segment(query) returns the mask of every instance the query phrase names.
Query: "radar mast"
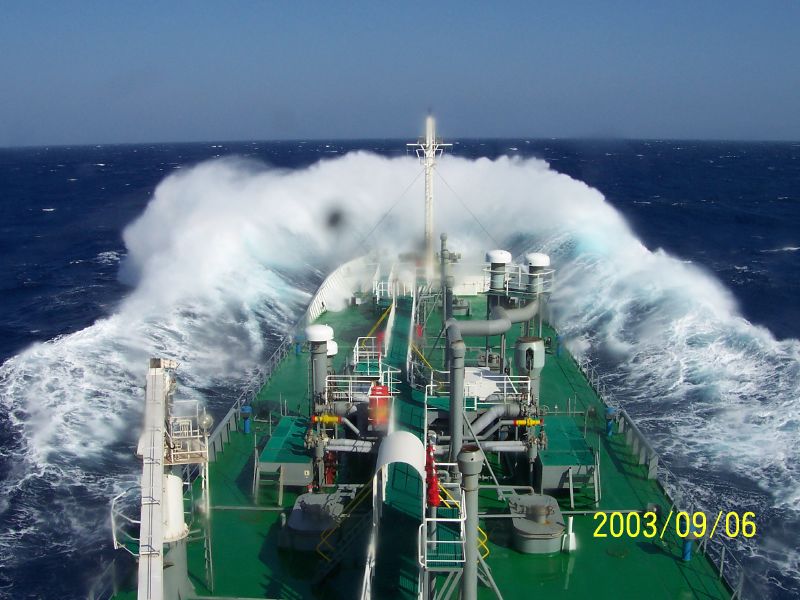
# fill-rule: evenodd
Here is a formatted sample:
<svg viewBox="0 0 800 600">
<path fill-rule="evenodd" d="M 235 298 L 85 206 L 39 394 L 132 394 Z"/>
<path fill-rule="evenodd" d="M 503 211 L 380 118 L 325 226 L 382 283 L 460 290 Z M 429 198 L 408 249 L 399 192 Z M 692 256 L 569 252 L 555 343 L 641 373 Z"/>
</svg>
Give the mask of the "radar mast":
<svg viewBox="0 0 800 600">
<path fill-rule="evenodd" d="M 434 272 L 433 223 L 433 174 L 437 157 L 443 154 L 444 148 L 453 146 L 450 144 L 443 144 L 440 138 L 436 137 L 434 116 L 429 115 L 426 120 L 426 133 L 425 138 L 420 138 L 417 143 L 410 143 L 406 146 L 414 148 L 418 157 L 425 167 L 425 219 L 424 242 L 424 264 L 427 281 L 432 281 Z"/>
</svg>

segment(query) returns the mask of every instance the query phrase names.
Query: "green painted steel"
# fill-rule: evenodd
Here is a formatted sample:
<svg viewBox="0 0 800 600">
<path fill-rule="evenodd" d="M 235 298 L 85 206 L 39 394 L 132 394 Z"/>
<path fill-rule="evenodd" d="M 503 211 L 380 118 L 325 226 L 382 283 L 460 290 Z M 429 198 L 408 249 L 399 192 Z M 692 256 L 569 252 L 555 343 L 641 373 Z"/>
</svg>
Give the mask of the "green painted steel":
<svg viewBox="0 0 800 600">
<path fill-rule="evenodd" d="M 272 433 L 261 452 L 259 460 L 263 463 L 308 463 L 309 456 L 304 444 L 304 437 L 309 425 L 309 420 L 305 417 L 283 417 L 273 429 Z"/>
<path fill-rule="evenodd" d="M 590 447 L 574 417 L 557 415 L 545 417 L 546 429 L 548 440 L 547 449 L 540 451 L 540 456 L 544 465 L 594 465 L 594 456 Z M 536 427 L 537 433 L 540 428 Z"/>
<path fill-rule="evenodd" d="M 346 562 L 320 586 L 312 586 L 313 573 L 321 557 L 278 548 L 281 516 L 287 514 L 297 495 L 287 490 L 283 509 L 276 507 L 276 490 L 264 485 L 256 506 L 252 493 L 254 461 L 296 452 L 301 419 L 292 419 L 277 425 L 282 405 L 292 415 L 308 415 L 308 354 L 288 355 L 254 401 L 256 418 L 251 436 L 236 431 L 210 468 L 212 509 L 208 519 L 199 513 L 192 525 L 188 554 L 190 576 L 199 595 L 244 598 L 358 598 L 364 565 Z M 579 546 L 575 553 L 540 556 L 523 555 L 512 548 L 509 519 L 489 517 L 507 511 L 495 492 L 486 488 L 480 492 L 481 527 L 488 535 L 488 565 L 506 600 L 529 598 L 730 598 L 730 593 L 707 558 L 698 553 L 686 564 L 680 557 L 681 541 L 669 527 L 663 538 L 619 537 L 593 537 L 598 523 L 591 515 L 576 515 L 574 524 Z M 666 515 L 670 504 L 659 483 L 647 478 L 646 470 L 631 453 L 622 435 L 604 436 L 603 405 L 571 356 L 563 348 L 560 353 L 549 353 L 542 373 L 541 400 L 552 411 L 566 409 L 568 398 L 572 409 L 581 413 L 592 406 L 595 414 L 584 423 L 584 415 L 545 418 L 550 446 L 542 459 L 554 465 L 562 452 L 583 464 L 593 459 L 592 450 L 600 452 L 602 497 L 596 508 L 591 484 L 575 491 L 576 510 L 644 509 L 650 502 L 660 505 Z M 374 592 L 375 598 L 415 598 L 417 594 L 417 527 L 420 523 L 419 504 L 422 482 L 412 468 L 392 464 L 375 569 Z M 323 314 L 318 322 L 333 325 L 340 350 L 335 363 L 342 368 L 357 337 L 365 334 L 381 313 L 376 307 L 365 305 Z M 395 406 L 396 427 L 424 438 L 424 395 L 403 382 Z M 387 362 L 404 369 L 411 319 L 409 302 L 399 302 Z M 441 327 L 436 310 L 427 327 L 426 357 L 439 369 L 442 361 L 441 341 L 436 351 L 430 348 Z M 214 583 L 213 594 L 207 581 L 201 531 L 210 524 L 213 551 Z M 519 475 L 494 454 L 489 459 L 502 483 L 519 483 Z M 472 315 L 484 315 L 485 297 L 470 298 Z M 510 349 L 522 328 L 516 325 L 506 339 Z M 494 598 L 490 588 L 479 586 L 479 598 Z M 467 346 L 483 347 L 484 338 L 467 338 Z M 136 591 L 122 590 L 115 598 L 132 598 Z M 569 497 L 560 497 L 561 510 L 569 510 Z M 556 331 L 545 325 L 544 335 L 556 339 Z M 194 498 L 199 498 L 199 482 L 195 483 Z M 267 419 L 273 416 L 272 437 Z M 588 434 L 583 442 L 584 424 Z"/>
</svg>

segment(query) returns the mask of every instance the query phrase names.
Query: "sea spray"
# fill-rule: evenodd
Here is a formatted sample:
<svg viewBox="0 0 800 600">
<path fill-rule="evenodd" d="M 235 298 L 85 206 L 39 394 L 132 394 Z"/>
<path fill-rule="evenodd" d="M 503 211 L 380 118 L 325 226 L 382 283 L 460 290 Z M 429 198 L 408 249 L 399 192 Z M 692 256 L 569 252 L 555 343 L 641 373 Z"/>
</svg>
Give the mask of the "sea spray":
<svg viewBox="0 0 800 600">
<path fill-rule="evenodd" d="M 0 515 L 8 535 L 0 535 L 0 562 L 9 567 L 30 558 L 29 549 L 53 547 L 72 555 L 107 542 L 108 533 L 93 524 L 106 522 L 107 498 L 135 482 L 138 465 L 131 453 L 141 416 L 143 376 L 148 356 L 168 356 L 180 361 L 180 390 L 220 411 L 300 312 L 324 274 L 341 261 L 376 247 L 388 256 L 418 245 L 422 229 L 422 179 L 403 192 L 418 175 L 421 166 L 412 158 L 389 159 L 359 151 L 294 171 L 272 169 L 253 162 L 231 159 L 208 162 L 170 176 L 159 185 L 145 212 L 124 233 L 127 251 L 120 275 L 134 287 L 115 313 L 85 329 L 29 348 L 0 366 L 0 401 L 8 416 L 0 424 L 11 443 L 2 451 L 16 466 L 2 481 Z M 798 342 L 776 342 L 770 333 L 743 321 L 730 294 L 705 271 L 643 245 L 598 191 L 551 169 L 543 160 L 510 158 L 467 160 L 448 156 L 437 168 L 446 186 L 437 181 L 436 229 L 449 232 L 451 247 L 468 261 L 481 262 L 483 250 L 500 243 L 519 255 L 530 248 L 552 253 L 557 274 L 555 322 L 572 349 L 598 362 L 620 399 L 637 415 L 669 460 L 708 470 L 733 468 L 757 489 L 769 489 L 782 511 L 796 504 L 798 451 L 793 442 L 797 434 Z M 701 477 L 689 482 L 699 495 L 708 494 L 708 480 Z M 797 554 L 786 553 L 787 568 L 797 564 Z"/>
</svg>

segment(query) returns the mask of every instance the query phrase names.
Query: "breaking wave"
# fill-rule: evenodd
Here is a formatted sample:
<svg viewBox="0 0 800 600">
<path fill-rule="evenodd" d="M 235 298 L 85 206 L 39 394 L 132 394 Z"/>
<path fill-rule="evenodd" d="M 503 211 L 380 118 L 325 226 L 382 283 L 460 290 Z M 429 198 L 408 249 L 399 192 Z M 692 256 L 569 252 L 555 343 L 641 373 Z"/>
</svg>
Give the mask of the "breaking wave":
<svg viewBox="0 0 800 600">
<path fill-rule="evenodd" d="M 180 360 L 180 388 L 221 412 L 267 351 L 295 319 L 324 273 L 341 261 L 374 246 L 388 253 L 406 250 L 419 239 L 422 226 L 422 179 L 417 161 L 355 152 L 290 172 L 225 158 L 178 171 L 161 182 L 143 215 L 127 228 L 119 276 L 133 288 L 114 314 L 85 329 L 31 347 L 0 366 L 0 402 L 7 416 L 0 420 L 3 436 L 16 441 L 2 450 L 4 463 L 15 465 L 0 484 L 0 519 L 6 526 L 0 537 L 0 563 L 12 570 L 35 547 L 43 560 L 54 551 L 75 557 L 81 548 L 107 544 L 106 514 L 108 498 L 134 481 L 138 466 L 130 455 L 141 415 L 142 382 L 148 356 L 162 355 Z M 800 449 L 796 446 L 800 389 L 800 342 L 776 340 L 768 330 L 750 324 L 739 315 L 734 298 L 708 273 L 658 250 L 648 250 L 597 190 L 551 169 L 543 160 L 511 158 L 469 160 L 449 157 L 438 165 L 436 220 L 465 260 L 481 261 L 483 251 L 497 242 L 519 254 L 531 249 L 551 252 L 558 272 L 555 320 L 572 351 L 595 360 L 618 396 L 654 437 L 657 447 L 706 500 L 723 489 L 738 490 L 740 502 L 764 501 L 763 510 L 798 518 L 794 508 L 800 500 Z M 779 539 L 770 547 L 749 544 L 747 551 L 767 557 L 776 568 L 798 568 L 798 553 Z"/>
</svg>

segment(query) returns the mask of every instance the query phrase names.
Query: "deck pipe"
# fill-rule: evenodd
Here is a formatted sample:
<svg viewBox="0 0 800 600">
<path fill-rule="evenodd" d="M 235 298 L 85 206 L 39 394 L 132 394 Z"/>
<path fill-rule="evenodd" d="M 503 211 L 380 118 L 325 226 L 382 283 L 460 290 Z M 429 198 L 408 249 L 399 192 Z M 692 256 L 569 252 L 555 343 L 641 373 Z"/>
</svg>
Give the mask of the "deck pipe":
<svg viewBox="0 0 800 600">
<path fill-rule="evenodd" d="M 315 398 L 322 398 L 324 395 L 328 364 L 327 351 L 327 342 L 311 342 L 311 349 L 312 370 L 313 382 L 313 392 Z"/>
<path fill-rule="evenodd" d="M 538 301 L 534 301 L 519 309 L 507 309 L 497 306 L 493 309 L 489 320 L 465 321 L 450 319 L 445 323 L 450 359 L 450 430 L 451 440 L 449 458 L 450 462 L 455 462 L 455 455 L 463 443 L 464 377 L 464 359 L 466 351 L 466 347 L 463 341 L 463 336 L 486 336 L 497 335 L 507 332 L 513 324 L 530 320 L 538 311 Z"/>
<path fill-rule="evenodd" d="M 474 421 L 472 423 L 472 430 L 476 437 L 480 436 L 492 423 L 501 418 L 509 418 L 513 419 L 518 417 L 521 413 L 521 407 L 517 404 L 495 404 Z"/>
<path fill-rule="evenodd" d="M 510 253 L 504 250 L 497 249 L 486 252 L 486 260 L 490 265 L 489 273 L 490 277 L 489 288 L 487 298 L 486 313 L 487 321 L 491 316 L 491 312 L 494 308 L 499 307 L 501 303 L 501 299 L 507 295 L 506 284 L 506 278 L 507 266 L 511 261 L 511 257 Z M 485 343 L 485 354 L 487 368 L 489 365 L 489 358 L 491 347 L 489 334 L 486 334 Z M 505 341 L 505 332 L 501 332 L 501 357 L 500 366 L 502 371 L 504 358 L 502 351 Z"/>
<path fill-rule="evenodd" d="M 349 416 L 357 413 L 358 407 L 356 403 L 345 401 L 336 401 L 325 404 L 315 404 L 315 413 L 319 414 L 320 413 L 327 412 L 337 416 Z"/>
<path fill-rule="evenodd" d="M 454 284 L 454 278 L 450 273 L 450 262 L 458 256 L 450 252 L 447 246 L 447 237 L 446 233 L 442 233 L 440 237 L 441 241 L 440 258 L 440 283 L 442 294 L 442 323 L 445 323 L 453 317 L 453 308 L 454 296 L 453 292 Z M 445 364 L 449 364 L 450 356 L 450 351 L 449 346 L 445 345 Z"/>
<path fill-rule="evenodd" d="M 449 344 L 457 340 L 463 340 L 463 336 L 488 336 L 501 335 L 507 332 L 513 324 L 531 320 L 539 311 L 539 301 L 535 300 L 522 307 L 515 309 L 506 309 L 497 305 L 491 310 L 489 320 L 479 320 L 461 321 L 451 318 L 445 324 Z"/>
<path fill-rule="evenodd" d="M 461 485 L 465 498 L 465 523 L 464 564 L 461 582 L 461 600 L 477 600 L 478 538 L 478 506 L 479 476 L 483 466 L 484 457 L 478 446 L 473 444 L 468 444 L 463 446 L 457 457 L 459 470 L 461 474 Z"/>
<path fill-rule="evenodd" d="M 373 451 L 375 445 L 373 441 L 360 439 L 358 440 L 342 438 L 328 440 L 326 447 L 327 451 L 340 452 L 368 453 Z"/>
<path fill-rule="evenodd" d="M 315 404 L 314 409 L 315 414 L 330 414 L 341 417 L 341 423 L 351 430 L 352 432 L 361 437 L 361 430 L 347 417 L 358 414 L 358 407 L 356 404 L 346 401 L 336 401 L 326 404 Z"/>
<path fill-rule="evenodd" d="M 485 452 L 514 453 L 528 453 L 528 446 L 525 442 L 521 441 L 508 440 L 500 441 L 487 440 L 481 442 L 481 446 Z"/>
<path fill-rule="evenodd" d="M 445 316 L 445 322 L 453 317 L 453 313 L 454 295 L 453 290 L 455 282 L 453 275 L 447 275 L 445 278 L 444 294 Z"/>
<path fill-rule="evenodd" d="M 544 291 L 544 285 L 543 274 L 550 265 L 550 258 L 547 254 L 537 253 L 530 253 L 525 256 L 528 263 L 528 277 L 527 292 L 533 297 L 539 298 Z M 525 336 L 531 336 L 530 322 L 525 322 Z M 539 314 L 538 323 L 539 337 L 542 337 L 542 318 Z"/>
<path fill-rule="evenodd" d="M 442 295 L 442 321 L 443 323 L 452 318 L 453 286 L 453 279 L 449 274 L 449 267 L 451 259 L 451 254 L 447 247 L 447 237 L 446 233 L 442 233 L 440 237 L 441 241 L 440 258 L 440 276 Z"/>
<path fill-rule="evenodd" d="M 343 416 L 341 419 L 341 423 L 351 430 L 353 433 L 359 437 L 361 437 L 361 432 L 348 418 Z"/>
<path fill-rule="evenodd" d="M 317 486 L 321 488 L 324 484 L 325 480 L 324 475 L 325 467 L 324 463 L 325 445 L 322 440 L 318 440 L 314 447 L 314 464 L 315 464 L 317 473 L 316 482 Z"/>
<path fill-rule="evenodd" d="M 456 340 L 449 344 L 450 352 L 450 405 L 449 409 L 451 442 L 450 447 L 449 462 L 456 462 L 456 454 L 460 449 L 463 443 L 464 425 L 464 376 L 466 347 L 463 340 Z"/>
</svg>

